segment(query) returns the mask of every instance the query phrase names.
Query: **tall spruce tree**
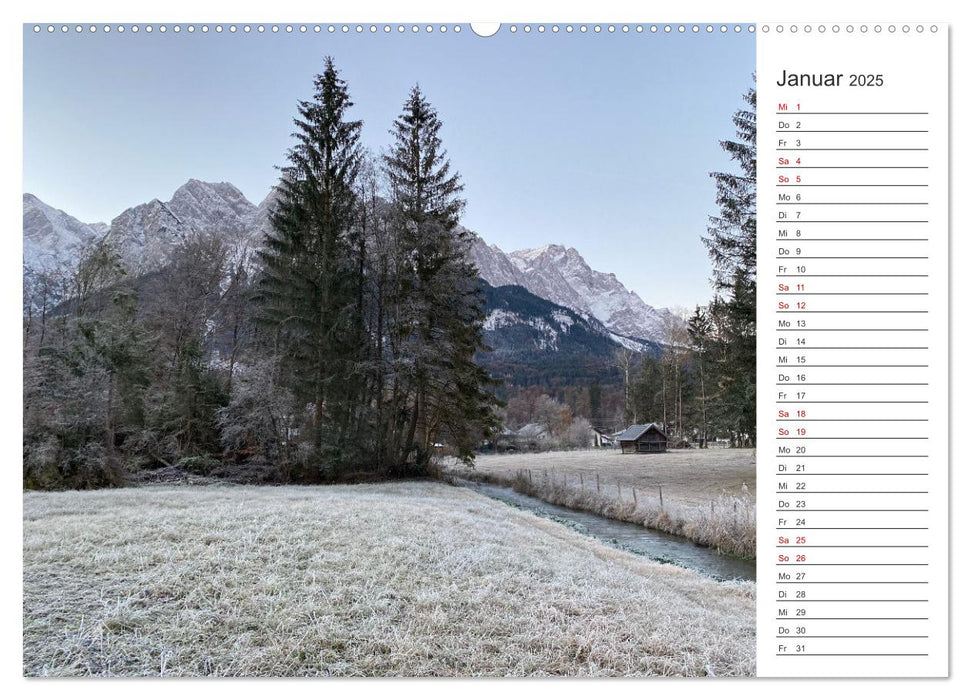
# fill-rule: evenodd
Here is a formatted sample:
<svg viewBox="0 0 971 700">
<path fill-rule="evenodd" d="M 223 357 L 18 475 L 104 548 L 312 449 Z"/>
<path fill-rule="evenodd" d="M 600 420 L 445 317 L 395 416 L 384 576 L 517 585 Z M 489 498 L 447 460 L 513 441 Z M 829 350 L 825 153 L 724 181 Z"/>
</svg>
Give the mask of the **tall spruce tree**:
<svg viewBox="0 0 971 700">
<path fill-rule="evenodd" d="M 754 87 L 745 94 L 744 99 L 746 106 L 736 111 L 733 119 L 736 129 L 736 140 L 720 141 L 721 148 L 738 164 L 741 172 L 713 172 L 709 174 L 716 182 L 716 202 L 719 207 L 719 214 L 709 218 L 708 235 L 703 239 L 713 263 L 713 281 L 718 291 L 731 292 L 741 274 L 746 284 L 755 285 L 756 257 L 756 94 Z"/>
<path fill-rule="evenodd" d="M 395 142 L 384 159 L 384 168 L 391 190 L 392 220 L 399 249 L 394 306 L 396 313 L 388 328 L 404 390 L 397 393 L 405 419 L 395 432 L 397 465 L 425 469 L 434 440 L 447 439 L 462 458 L 470 459 L 478 436 L 493 427 L 495 398 L 483 388 L 490 382 L 488 374 L 473 362 L 473 354 L 482 347 L 483 303 L 477 286 L 477 271 L 468 257 L 473 235 L 457 225 L 465 202 L 459 197 L 463 188 L 458 173 L 453 173 L 439 134 L 442 122 L 417 85 L 411 92 L 391 130 Z"/>
<path fill-rule="evenodd" d="M 347 119 L 353 103 L 331 57 L 326 58 L 324 71 L 315 78 L 313 99 L 299 103 L 294 136 L 297 142 L 288 152 L 289 165 L 281 168 L 282 176 L 278 187 L 279 201 L 261 258 L 262 268 L 258 285 L 258 319 L 271 333 L 283 363 L 282 376 L 298 400 L 312 407 L 310 434 L 314 463 L 310 465 L 310 478 L 332 476 L 346 462 L 346 432 L 359 377 L 357 361 L 361 354 L 358 298 L 360 269 L 354 233 L 356 214 L 355 185 L 361 161 L 360 136 L 362 121 Z"/>
<path fill-rule="evenodd" d="M 756 429 L 755 415 L 756 233 L 756 92 L 753 87 L 744 96 L 746 106 L 736 112 L 733 119 L 736 129 L 736 140 L 721 141 L 721 146 L 739 166 L 741 172 L 728 173 L 722 172 L 710 173 L 716 183 L 716 201 L 719 207 L 719 214 L 710 218 L 708 236 L 703 238 L 713 263 L 713 280 L 717 295 L 710 308 L 721 348 L 719 393 L 717 402 L 723 423 L 733 432 L 736 441 L 755 443 Z"/>
<path fill-rule="evenodd" d="M 697 413 L 695 422 L 697 429 L 699 447 L 707 448 L 709 435 L 709 418 L 708 413 L 709 393 L 711 389 L 711 381 L 708 375 L 713 335 L 713 327 L 708 310 L 696 305 L 694 313 L 687 322 L 687 332 L 693 353 L 692 362 L 692 374 L 695 381 L 696 392 L 695 396 Z"/>
</svg>

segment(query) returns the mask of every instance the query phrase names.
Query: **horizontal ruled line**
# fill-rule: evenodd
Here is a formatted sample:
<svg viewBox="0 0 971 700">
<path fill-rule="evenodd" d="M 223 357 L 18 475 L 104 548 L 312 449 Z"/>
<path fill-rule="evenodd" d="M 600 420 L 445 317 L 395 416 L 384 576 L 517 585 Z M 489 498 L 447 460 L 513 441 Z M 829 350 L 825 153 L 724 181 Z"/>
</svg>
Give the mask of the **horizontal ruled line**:
<svg viewBox="0 0 971 700">
<path fill-rule="evenodd" d="M 924 513 L 928 512 L 926 508 L 790 508 L 777 510 L 776 513 Z"/>
<path fill-rule="evenodd" d="M 900 296 L 928 296 L 929 292 L 776 292 L 776 296 L 784 296 L 788 295 L 799 296 Z"/>
<path fill-rule="evenodd" d="M 774 206 L 864 206 L 889 206 L 898 205 L 915 206 L 928 205 L 928 202 L 814 202 L 792 201 L 786 201 L 784 202 L 775 202 Z"/>
<path fill-rule="evenodd" d="M 930 256 L 814 256 L 796 255 L 794 256 L 775 256 L 776 260 L 793 259 L 811 260 L 813 259 L 836 260 L 894 260 L 898 259 L 905 260 L 927 260 Z M 812 222 L 815 223 L 832 223 L 830 222 Z M 864 223 L 862 222 L 851 222 L 854 223 Z M 884 222 L 887 223 L 896 223 L 894 222 Z"/>
<path fill-rule="evenodd" d="M 818 130 L 797 129 L 793 130 L 776 130 L 776 133 L 929 133 L 929 130 Z"/>
<path fill-rule="evenodd" d="M 795 242 L 799 243 L 806 242 L 866 242 L 872 241 L 877 242 L 890 242 L 894 241 L 915 242 L 924 242 L 930 240 L 927 238 L 901 238 L 897 237 L 893 238 L 807 238 L 801 237 L 789 237 L 777 238 L 776 241 L 781 242 Z"/>
<path fill-rule="evenodd" d="M 777 224 L 787 224 L 824 223 L 838 223 L 843 224 L 866 223 L 877 223 L 881 224 L 894 223 L 916 224 L 929 223 L 929 220 L 809 220 L 787 219 L 780 219 L 773 222 Z"/>
<path fill-rule="evenodd" d="M 889 473 L 885 472 L 877 473 L 854 473 L 840 472 L 836 473 L 816 472 L 807 472 L 801 471 L 797 472 L 783 471 L 779 471 L 774 474 L 781 478 L 786 478 L 792 476 L 799 478 L 810 476 L 841 476 L 864 477 L 908 476 L 921 477 L 929 476 L 928 472 L 920 473 L 905 473 L 895 472 Z"/>
<path fill-rule="evenodd" d="M 776 581 L 773 585 L 871 585 L 891 584 L 894 585 L 923 585 L 930 583 L 927 581 L 817 581 L 813 582 L 805 581 Z"/>
<path fill-rule="evenodd" d="M 886 184 L 882 183 L 878 184 L 854 184 L 847 183 L 843 184 L 776 184 L 776 187 L 857 187 L 928 187 L 928 184 Z"/>
<path fill-rule="evenodd" d="M 903 313 L 926 314 L 930 312 L 926 310 L 836 310 L 779 310 L 774 313 L 779 314 L 811 314 L 834 313 L 858 314 L 871 313 Z"/>
<path fill-rule="evenodd" d="M 929 368 L 928 364 L 898 364 L 896 365 L 888 364 L 803 364 L 777 364 L 776 368 L 876 368 Z"/>
<path fill-rule="evenodd" d="M 796 332 L 800 333 L 815 332 L 926 332 L 930 330 L 926 328 L 811 328 L 777 328 L 775 332 Z M 798 349 L 803 349 L 807 346 L 794 346 Z M 780 348 L 784 347 L 788 348 L 791 346 L 776 346 Z"/>
<path fill-rule="evenodd" d="M 930 148 L 922 147 L 843 147 L 817 148 L 800 147 L 798 148 L 775 148 L 776 152 L 792 152 L 815 151 L 859 151 L 878 152 L 901 151 L 928 151 Z"/>
<path fill-rule="evenodd" d="M 845 115 L 849 116 L 868 115 L 873 115 L 877 116 L 886 115 L 929 115 L 929 112 L 902 112 L 888 111 L 868 112 L 846 111 L 838 112 L 840 111 L 832 112 L 826 111 L 816 112 L 796 110 L 792 111 L 786 110 L 776 112 L 777 115 L 795 116 L 808 115 Z"/>
<path fill-rule="evenodd" d="M 797 165 L 795 166 L 776 166 L 776 169 L 861 169 L 929 169 L 929 166 L 807 166 Z"/>
</svg>

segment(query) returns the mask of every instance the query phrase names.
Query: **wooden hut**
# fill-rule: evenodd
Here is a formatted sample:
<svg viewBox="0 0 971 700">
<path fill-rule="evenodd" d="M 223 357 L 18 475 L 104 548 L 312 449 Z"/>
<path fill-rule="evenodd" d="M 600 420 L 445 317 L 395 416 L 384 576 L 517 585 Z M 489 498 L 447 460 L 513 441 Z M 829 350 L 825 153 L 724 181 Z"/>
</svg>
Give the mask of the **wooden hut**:
<svg viewBox="0 0 971 700">
<path fill-rule="evenodd" d="M 635 424 L 626 429 L 617 439 L 624 454 L 633 453 L 662 453 L 667 451 L 668 438 L 657 423 Z"/>
</svg>

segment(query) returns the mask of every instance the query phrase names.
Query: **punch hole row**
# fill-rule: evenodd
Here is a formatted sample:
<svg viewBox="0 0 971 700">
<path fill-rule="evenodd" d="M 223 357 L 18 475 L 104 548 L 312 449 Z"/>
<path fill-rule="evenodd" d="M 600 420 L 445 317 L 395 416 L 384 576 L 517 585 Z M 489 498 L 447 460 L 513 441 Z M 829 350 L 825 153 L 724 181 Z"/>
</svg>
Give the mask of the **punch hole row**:
<svg viewBox="0 0 971 700">
<path fill-rule="evenodd" d="M 154 33 L 193 33 L 200 32 L 204 34 L 211 32 L 274 34 L 283 33 L 356 33 L 360 34 L 421 33 L 459 33 L 463 31 L 461 25 L 378 25 L 374 24 L 366 25 L 234 25 L 98 25 L 33 25 L 32 29 L 34 33 L 82 33 Z"/>
<path fill-rule="evenodd" d="M 645 33 L 700 33 L 740 33 L 745 32 L 754 33 L 756 29 L 754 25 L 632 25 L 625 24 L 621 25 L 584 25 L 549 25 L 549 31 L 553 33 L 565 32 L 570 33 L 578 32 L 582 34 L 590 32 L 595 33 Z M 509 33 L 530 33 L 534 31 L 538 33 L 544 33 L 548 30 L 546 25 L 513 25 L 508 26 Z"/>
<path fill-rule="evenodd" d="M 261 34 L 270 33 L 312 33 L 403 34 L 462 33 L 462 25 L 403 24 L 337 25 L 248 25 L 117 25 L 81 25 L 43 25 L 35 24 L 32 28 L 34 33 L 104 33 L 182 33 L 255 33 Z M 565 33 L 569 34 L 604 33 L 695 33 L 755 33 L 755 25 L 613 25 L 511 25 L 507 28 L 508 33 Z"/>
<path fill-rule="evenodd" d="M 886 31 L 892 34 L 898 31 L 907 35 L 912 30 L 918 34 L 922 33 L 927 29 L 932 33 L 938 33 L 938 25 L 931 25 L 927 28 L 923 25 L 903 25 L 899 26 L 895 25 L 875 25 L 871 27 L 867 25 L 833 25 L 829 27 L 822 25 L 815 27 L 808 24 L 801 27 L 794 24 L 787 27 L 781 24 L 774 27 L 767 25 L 762 25 L 761 30 L 764 34 L 773 31 L 777 33 L 783 33 L 787 31 L 791 33 L 818 33 L 823 34 L 828 31 L 837 35 L 842 31 L 849 34 L 855 32 L 866 33 L 871 31 L 878 34 Z"/>
</svg>

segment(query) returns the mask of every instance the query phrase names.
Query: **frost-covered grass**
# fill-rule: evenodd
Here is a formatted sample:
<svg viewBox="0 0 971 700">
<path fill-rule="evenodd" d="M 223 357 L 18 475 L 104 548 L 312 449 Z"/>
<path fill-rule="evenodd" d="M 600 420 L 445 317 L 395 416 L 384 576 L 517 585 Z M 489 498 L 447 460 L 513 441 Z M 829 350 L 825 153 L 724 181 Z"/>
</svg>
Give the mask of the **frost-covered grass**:
<svg viewBox="0 0 971 700">
<path fill-rule="evenodd" d="M 755 450 L 751 448 L 676 449 L 663 454 L 621 454 L 619 449 L 560 451 L 477 456 L 475 465 L 477 472 L 511 477 L 521 470 L 531 470 L 534 479 L 545 471 L 560 483 L 565 478 L 568 484 L 579 488 L 582 474 L 585 488 L 595 489 L 596 474 L 600 475 L 602 493 L 611 490 L 616 494 L 616 483 L 620 482 L 630 498 L 629 487 L 635 487 L 645 494 L 657 496 L 660 487 L 666 502 L 688 505 L 710 506 L 710 502 L 723 495 L 754 498 L 756 494 L 756 473 Z"/>
<path fill-rule="evenodd" d="M 91 492 L 27 493 L 24 497 L 24 672 L 28 675 L 219 675 L 299 676 L 310 675 L 750 675 L 755 672 L 754 585 L 717 582 L 691 571 L 657 563 L 609 547 L 562 526 L 460 488 L 428 482 L 371 485 L 318 487 L 157 487 Z"/>
<path fill-rule="evenodd" d="M 540 499 L 552 504 L 589 512 L 687 538 L 699 544 L 714 548 L 723 553 L 750 558 L 756 557 L 756 514 L 755 501 L 751 497 L 722 494 L 711 500 L 708 506 L 686 505 L 643 493 L 635 500 L 635 491 L 628 488 L 615 489 L 611 486 L 598 491 L 594 488 L 581 488 L 576 482 L 557 481 L 554 475 L 541 473 L 535 477 L 521 471 L 512 476 L 492 474 L 487 475 L 465 472 L 464 476 L 510 486 L 517 491 Z"/>
<path fill-rule="evenodd" d="M 553 504 L 586 511 L 689 538 L 693 541 L 736 556 L 756 557 L 755 458 L 753 449 L 711 449 L 707 450 L 679 450 L 661 454 L 622 454 L 617 450 L 590 450 L 477 457 L 474 471 L 453 463 L 447 470 L 448 474 L 505 485 Z"/>
</svg>

